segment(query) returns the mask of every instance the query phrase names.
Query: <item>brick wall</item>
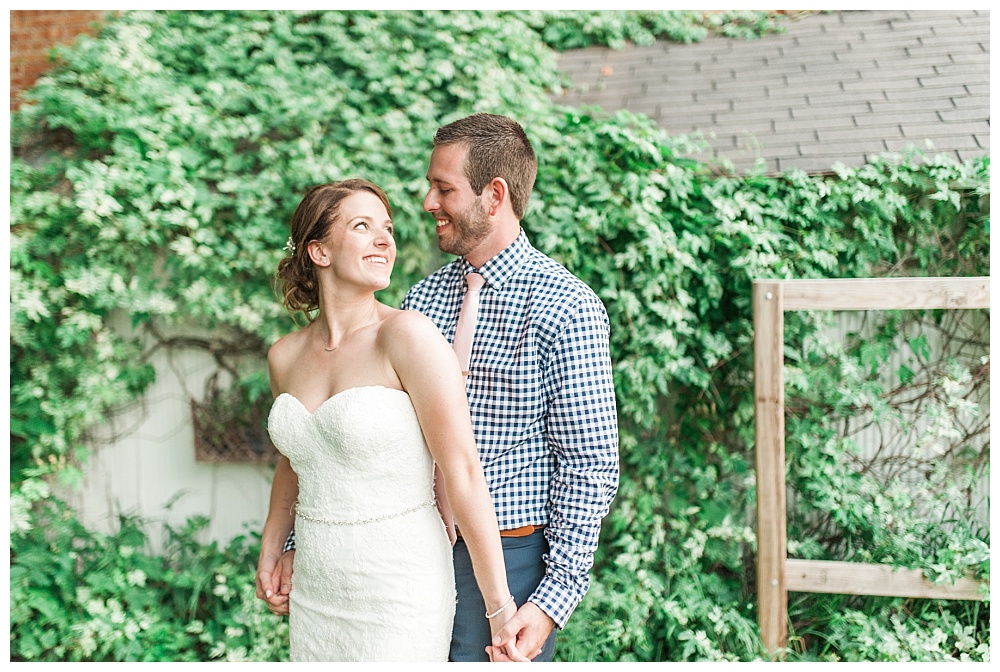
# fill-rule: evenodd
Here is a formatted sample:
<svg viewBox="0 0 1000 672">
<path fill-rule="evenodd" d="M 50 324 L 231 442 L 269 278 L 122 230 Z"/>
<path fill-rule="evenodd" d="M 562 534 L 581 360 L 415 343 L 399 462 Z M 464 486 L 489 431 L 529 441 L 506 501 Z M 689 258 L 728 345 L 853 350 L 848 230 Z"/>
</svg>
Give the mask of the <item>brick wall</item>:
<svg viewBox="0 0 1000 672">
<path fill-rule="evenodd" d="M 107 10 L 10 10 L 10 110 L 16 109 L 22 103 L 22 94 L 35 83 L 40 76 L 53 66 L 49 51 L 58 44 L 70 44 L 82 33 L 94 34 L 94 23 L 103 20 Z"/>
</svg>

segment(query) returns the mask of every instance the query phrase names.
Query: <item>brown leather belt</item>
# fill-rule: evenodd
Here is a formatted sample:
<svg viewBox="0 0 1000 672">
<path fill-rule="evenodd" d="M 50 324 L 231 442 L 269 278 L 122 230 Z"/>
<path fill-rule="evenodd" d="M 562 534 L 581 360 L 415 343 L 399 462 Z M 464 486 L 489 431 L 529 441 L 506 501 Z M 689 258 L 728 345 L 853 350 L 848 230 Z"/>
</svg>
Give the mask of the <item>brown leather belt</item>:
<svg viewBox="0 0 1000 672">
<path fill-rule="evenodd" d="M 544 529 L 545 525 L 527 525 L 522 527 L 506 530 L 500 530 L 500 537 L 523 537 L 528 536 L 539 530 Z M 460 530 L 456 529 L 456 533 L 459 538 L 463 537 Z"/>
</svg>

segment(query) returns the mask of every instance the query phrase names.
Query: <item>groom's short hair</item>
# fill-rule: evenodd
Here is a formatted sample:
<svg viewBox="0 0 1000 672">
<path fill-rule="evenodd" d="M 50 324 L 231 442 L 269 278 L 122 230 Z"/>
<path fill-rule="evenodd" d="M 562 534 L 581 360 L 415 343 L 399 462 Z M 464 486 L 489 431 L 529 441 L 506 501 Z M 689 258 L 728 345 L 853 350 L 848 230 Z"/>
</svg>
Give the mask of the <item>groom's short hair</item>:
<svg viewBox="0 0 1000 672">
<path fill-rule="evenodd" d="M 434 146 L 460 144 L 468 148 L 464 171 L 474 192 L 479 195 L 492 179 L 499 177 L 505 180 L 508 185 L 513 212 L 519 220 L 523 217 L 537 174 L 537 160 L 531 144 L 522 127 L 514 120 L 504 116 L 485 113 L 477 113 L 441 127 L 434 136 Z"/>
</svg>

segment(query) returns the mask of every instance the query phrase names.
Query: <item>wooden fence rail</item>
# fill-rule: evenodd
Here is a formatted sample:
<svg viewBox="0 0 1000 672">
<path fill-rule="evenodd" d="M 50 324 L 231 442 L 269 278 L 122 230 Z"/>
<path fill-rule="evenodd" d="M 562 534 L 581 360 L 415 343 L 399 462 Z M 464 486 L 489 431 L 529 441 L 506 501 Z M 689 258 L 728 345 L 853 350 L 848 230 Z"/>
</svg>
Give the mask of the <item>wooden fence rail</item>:
<svg viewBox="0 0 1000 672">
<path fill-rule="evenodd" d="M 887 565 L 787 559 L 784 409 L 784 312 L 791 311 L 954 309 L 989 309 L 989 277 L 961 278 L 826 279 L 814 280 L 755 280 L 753 287 L 755 394 L 755 422 L 758 550 L 757 580 L 760 633 L 765 646 L 773 656 L 787 645 L 787 591 L 973 600 L 988 598 L 989 585 L 964 578 L 950 585 L 932 584 L 919 571 L 895 569 Z"/>
</svg>

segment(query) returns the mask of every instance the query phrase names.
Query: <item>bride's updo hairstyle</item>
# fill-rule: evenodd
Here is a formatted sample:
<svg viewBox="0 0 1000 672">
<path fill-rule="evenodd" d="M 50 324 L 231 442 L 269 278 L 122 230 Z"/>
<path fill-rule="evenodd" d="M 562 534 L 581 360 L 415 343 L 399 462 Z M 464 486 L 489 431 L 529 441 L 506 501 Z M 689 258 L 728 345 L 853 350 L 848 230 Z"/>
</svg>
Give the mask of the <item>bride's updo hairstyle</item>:
<svg viewBox="0 0 1000 672">
<path fill-rule="evenodd" d="M 385 193 L 375 184 L 363 179 L 349 179 L 342 181 L 311 187 L 306 193 L 293 215 L 290 224 L 290 236 L 286 249 L 290 253 L 279 262 L 276 273 L 276 279 L 282 295 L 284 305 L 290 313 L 302 311 L 311 321 L 314 312 L 319 308 L 319 285 L 315 267 L 306 248 L 311 241 L 324 239 L 339 213 L 342 202 L 354 193 L 367 191 L 379 198 L 391 219 L 392 211 Z"/>
</svg>

